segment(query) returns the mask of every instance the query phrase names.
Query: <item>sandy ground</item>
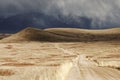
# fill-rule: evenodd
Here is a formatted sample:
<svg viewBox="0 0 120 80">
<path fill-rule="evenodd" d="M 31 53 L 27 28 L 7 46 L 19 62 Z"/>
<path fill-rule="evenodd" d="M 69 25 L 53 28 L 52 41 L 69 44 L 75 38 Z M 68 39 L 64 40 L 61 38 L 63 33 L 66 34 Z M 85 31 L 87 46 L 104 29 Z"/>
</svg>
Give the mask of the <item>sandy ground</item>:
<svg viewBox="0 0 120 80">
<path fill-rule="evenodd" d="M 120 42 L 118 41 L 111 42 L 113 41 L 109 42 L 85 42 L 57 43 L 49 43 L 35 42 L 15 43 L 0 43 L 0 80 L 47 80 L 120 80 L 120 72 L 118 69 L 119 69 L 120 65 Z M 113 69 L 115 68 L 119 68 L 117 69 Z"/>
</svg>

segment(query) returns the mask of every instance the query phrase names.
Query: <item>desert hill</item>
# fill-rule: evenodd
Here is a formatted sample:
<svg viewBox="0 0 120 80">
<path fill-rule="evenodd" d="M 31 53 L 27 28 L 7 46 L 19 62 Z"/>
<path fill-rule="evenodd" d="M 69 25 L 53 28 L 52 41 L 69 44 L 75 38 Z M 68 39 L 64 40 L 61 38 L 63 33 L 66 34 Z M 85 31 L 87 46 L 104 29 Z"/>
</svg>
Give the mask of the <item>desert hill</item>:
<svg viewBox="0 0 120 80">
<path fill-rule="evenodd" d="M 66 41 L 70 42 L 74 41 L 72 42 L 87 41 L 108 41 L 115 40 L 119 41 L 120 39 L 120 28 L 105 29 L 103 30 L 88 30 L 84 29 L 72 28 L 52 28 L 46 29 L 40 30 L 42 29 L 31 28 L 29 27 L 9 37 L 2 39 L 1 42 L 13 42 L 28 41 L 46 41 L 50 42 L 48 41 L 53 42 L 65 42 L 63 41 L 67 42 Z"/>
</svg>

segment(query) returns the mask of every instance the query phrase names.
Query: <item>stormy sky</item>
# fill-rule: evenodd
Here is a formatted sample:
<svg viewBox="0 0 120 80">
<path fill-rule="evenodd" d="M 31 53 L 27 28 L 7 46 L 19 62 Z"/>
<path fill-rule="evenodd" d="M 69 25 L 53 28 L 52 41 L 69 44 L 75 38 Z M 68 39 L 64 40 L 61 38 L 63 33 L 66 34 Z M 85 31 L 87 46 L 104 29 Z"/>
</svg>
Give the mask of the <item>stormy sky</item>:
<svg viewBox="0 0 120 80">
<path fill-rule="evenodd" d="M 30 26 L 32 26 L 40 28 L 59 27 L 73 27 L 82 28 L 95 29 L 99 29 L 115 27 L 119 27 L 120 25 L 120 0 L 0 0 L 0 31 L 6 31 L 17 30 Z"/>
</svg>

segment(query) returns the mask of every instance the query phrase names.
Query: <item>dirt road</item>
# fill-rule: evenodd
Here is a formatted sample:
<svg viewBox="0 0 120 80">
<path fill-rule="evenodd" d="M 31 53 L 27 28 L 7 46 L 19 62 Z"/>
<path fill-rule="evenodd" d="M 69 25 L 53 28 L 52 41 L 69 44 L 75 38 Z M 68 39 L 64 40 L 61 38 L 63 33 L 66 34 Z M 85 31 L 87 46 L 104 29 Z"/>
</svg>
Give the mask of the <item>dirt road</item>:
<svg viewBox="0 0 120 80">
<path fill-rule="evenodd" d="M 70 71 L 68 75 L 66 80 L 120 80 L 120 71 L 114 70 L 116 69 L 109 68 L 97 67 L 97 65 L 93 62 L 90 61 L 86 59 L 85 55 L 80 55 L 74 64 L 74 66 Z"/>
<path fill-rule="evenodd" d="M 87 59 L 85 54 L 82 54 L 76 58 L 73 62 L 73 66 L 69 73 L 68 74 L 67 78 L 65 79 L 68 80 L 120 80 L 120 71 L 119 71 L 115 69 L 104 67 L 99 67 L 98 68 L 97 63 L 94 62 Z M 62 51 L 67 54 L 74 54 L 74 53 L 66 49 L 62 48 L 59 44 L 55 44 L 55 46 L 57 49 Z"/>
</svg>

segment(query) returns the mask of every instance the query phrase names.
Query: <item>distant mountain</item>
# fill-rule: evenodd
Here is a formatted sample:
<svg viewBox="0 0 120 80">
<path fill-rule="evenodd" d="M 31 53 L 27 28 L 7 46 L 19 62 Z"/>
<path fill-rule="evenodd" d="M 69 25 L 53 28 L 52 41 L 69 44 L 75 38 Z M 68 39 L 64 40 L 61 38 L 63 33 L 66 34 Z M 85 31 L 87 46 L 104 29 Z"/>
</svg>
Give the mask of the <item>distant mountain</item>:
<svg viewBox="0 0 120 80">
<path fill-rule="evenodd" d="M 56 16 L 48 15 L 40 13 L 35 13 L 36 12 L 32 13 L 26 13 L 12 16 L 8 17 L 0 17 L 0 32 L 16 32 L 23 29 L 23 28 L 31 26 L 34 26 L 38 28 L 53 28 L 60 27 L 64 27 L 68 28 L 66 27 L 79 28 L 77 27 L 82 28 L 89 29 L 91 26 L 91 19 L 89 19 L 85 17 L 80 17 L 76 19 L 78 20 L 76 20 L 70 16 L 65 17 L 60 15 L 57 15 L 57 18 Z"/>
</svg>

